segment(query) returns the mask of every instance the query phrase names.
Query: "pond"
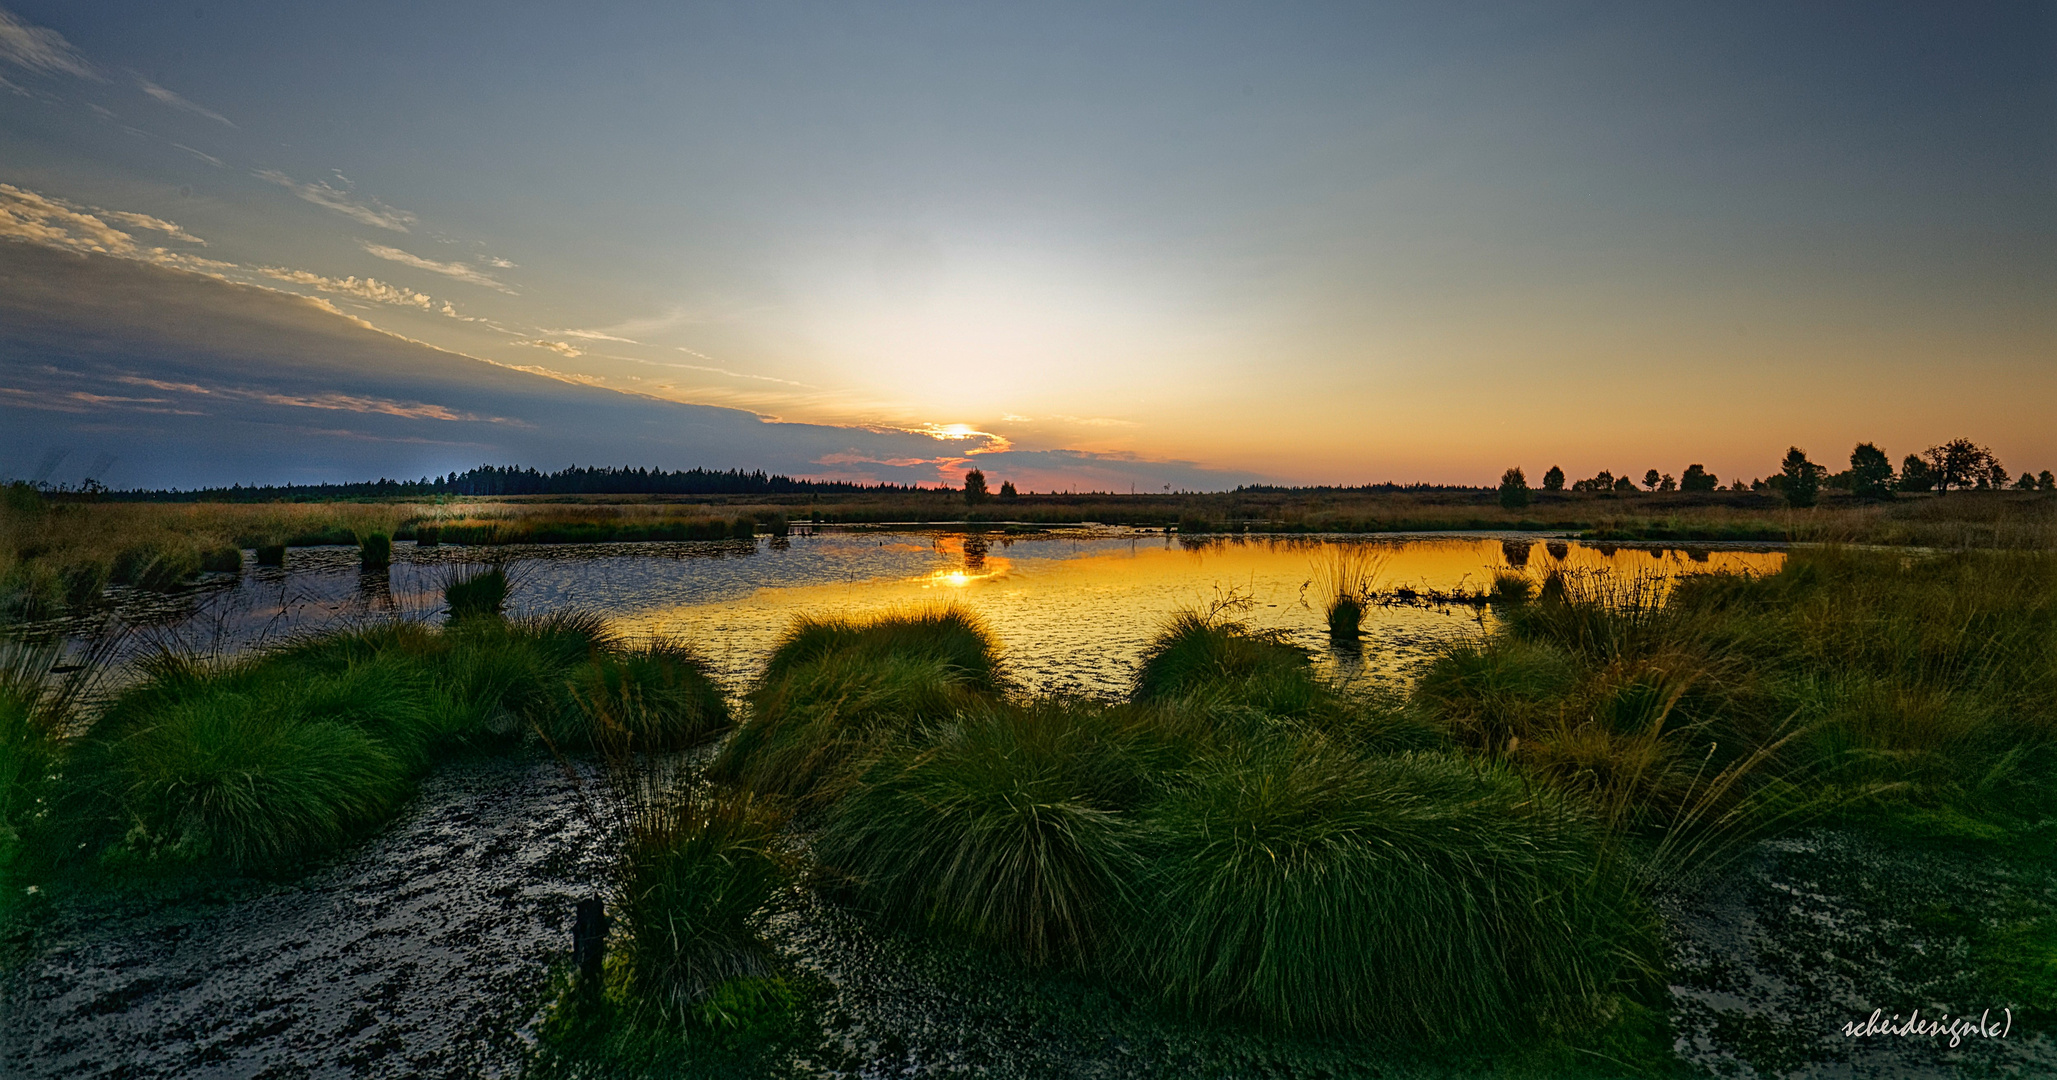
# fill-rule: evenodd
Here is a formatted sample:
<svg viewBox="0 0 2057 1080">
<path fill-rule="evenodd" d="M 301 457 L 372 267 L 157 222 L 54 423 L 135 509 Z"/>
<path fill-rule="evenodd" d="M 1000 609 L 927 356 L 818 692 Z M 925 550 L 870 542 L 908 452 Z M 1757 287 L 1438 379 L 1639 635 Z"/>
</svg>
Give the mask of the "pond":
<svg viewBox="0 0 2057 1080">
<path fill-rule="evenodd" d="M 167 647 L 224 655 L 304 632 L 386 617 L 438 618 L 443 584 L 491 559 L 508 568 L 510 615 L 574 609 L 598 612 L 626 634 L 676 636 L 699 647 L 730 687 L 740 687 L 754 674 L 795 615 L 858 615 L 912 605 L 959 602 L 980 613 L 1002 644 L 1012 677 L 1034 693 L 1123 694 L 1143 647 L 1169 614 L 1184 608 L 1226 607 L 1253 626 L 1277 631 L 1312 650 L 1324 672 L 1347 681 L 1402 683 L 1445 642 L 1490 629 L 1492 616 L 1482 605 L 1434 602 L 1434 596 L 1485 588 L 1500 571 L 1538 577 L 1554 568 L 1674 578 L 1709 571 L 1772 572 L 1784 561 L 1780 551 L 1711 547 L 1625 547 L 1517 534 L 1358 538 L 1224 536 L 1192 540 L 1145 529 L 1083 528 L 1025 533 L 835 530 L 781 539 L 480 548 L 396 546 L 389 571 L 363 572 L 351 547 L 294 549 L 286 567 L 217 576 L 186 595 L 166 598 L 129 594 L 121 610 L 137 627 L 126 650 L 132 654 Z M 1330 648 L 1320 578 L 1324 563 L 1347 551 L 1363 556 L 1381 590 L 1412 589 L 1414 602 L 1373 605 L 1357 649 Z"/>
</svg>

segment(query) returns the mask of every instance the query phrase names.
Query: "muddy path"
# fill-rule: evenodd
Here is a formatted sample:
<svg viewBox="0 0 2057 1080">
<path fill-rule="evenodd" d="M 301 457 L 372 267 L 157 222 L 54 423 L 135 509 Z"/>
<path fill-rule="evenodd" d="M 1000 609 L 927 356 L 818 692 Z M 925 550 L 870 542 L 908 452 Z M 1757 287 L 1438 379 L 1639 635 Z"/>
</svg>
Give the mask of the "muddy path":
<svg viewBox="0 0 2057 1080">
<path fill-rule="evenodd" d="M 471 757 L 446 764 L 427 779 L 406 815 L 376 838 L 304 877 L 231 900 L 62 908 L 39 929 L 32 956 L 6 977 L 0 1072 L 11 1077 L 188 1077 L 503 1076 L 518 1073 L 527 1049 L 520 1032 L 547 979 L 547 963 L 568 951 L 573 901 L 602 887 L 609 853 L 561 766 L 547 758 Z"/>
</svg>

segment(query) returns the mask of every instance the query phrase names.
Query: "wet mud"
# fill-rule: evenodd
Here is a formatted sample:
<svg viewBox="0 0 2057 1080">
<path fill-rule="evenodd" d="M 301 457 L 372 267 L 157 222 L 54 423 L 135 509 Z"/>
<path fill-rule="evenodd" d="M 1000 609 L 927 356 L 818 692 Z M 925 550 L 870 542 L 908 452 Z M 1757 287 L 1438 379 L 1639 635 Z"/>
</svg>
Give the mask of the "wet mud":
<svg viewBox="0 0 2057 1080">
<path fill-rule="evenodd" d="M 1683 1060 L 1715 1077 L 1869 1080 L 1988 1076 L 2057 1077 L 2057 1039 L 1981 973 L 1992 966 L 1963 934 L 1967 924 L 1999 925 L 2026 912 L 2057 912 L 2057 867 L 2018 863 L 1984 854 L 1982 842 L 1955 849 L 1902 846 L 1838 830 L 1818 829 L 1761 843 L 1722 877 L 1687 896 L 1667 900 L 1672 947 L 1675 1050 Z M 2012 1029 L 2002 1037 L 1965 1035 L 1951 1048 L 1948 1036 L 1845 1035 L 1845 1024 L 1865 1022 L 1878 1009 L 1884 1022 L 1920 1010 L 1923 1019 L 1986 1021 L 1986 1031 L 2001 1030 L 2012 1007 Z"/>
<path fill-rule="evenodd" d="M 6 974 L 0 1072 L 11 1077 L 187 1077 L 502 1076 L 518 1074 L 528 1048 L 520 1032 L 542 991 L 550 961 L 568 953 L 573 902 L 602 888 L 610 852 L 562 767 L 554 761 L 524 756 L 471 758 L 447 764 L 426 781 L 410 811 L 390 829 L 321 870 L 235 899 L 149 905 L 134 902 L 61 909 L 39 930 L 29 956 Z"/>
</svg>

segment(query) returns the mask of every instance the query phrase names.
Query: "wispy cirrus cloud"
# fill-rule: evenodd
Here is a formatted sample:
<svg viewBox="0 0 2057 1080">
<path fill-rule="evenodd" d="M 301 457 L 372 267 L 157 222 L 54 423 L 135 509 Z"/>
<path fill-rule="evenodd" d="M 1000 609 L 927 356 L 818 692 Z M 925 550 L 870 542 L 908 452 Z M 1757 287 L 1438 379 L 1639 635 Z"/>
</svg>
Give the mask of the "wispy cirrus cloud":
<svg viewBox="0 0 2057 1080">
<path fill-rule="evenodd" d="M 57 31 L 26 24 L 5 10 L 0 10 L 0 58 L 26 69 L 43 74 L 65 74 L 98 81 L 105 81 L 93 66 Z"/>
<path fill-rule="evenodd" d="M 543 332 L 550 335 L 578 338 L 584 340 L 605 341 L 629 344 L 641 344 L 633 339 L 597 331 L 577 329 L 551 329 Z"/>
<path fill-rule="evenodd" d="M 164 233 L 172 239 L 205 247 L 206 241 L 190 233 L 175 223 L 148 215 L 134 212 L 102 210 L 98 212 L 108 219 L 136 228 L 148 229 Z"/>
<path fill-rule="evenodd" d="M 448 421 L 477 421 L 485 418 L 437 404 L 339 392 L 295 394 L 250 387 L 220 386 L 211 387 L 189 382 L 178 382 L 130 375 L 116 378 L 115 382 L 173 393 L 256 402 L 291 407 L 395 416 L 410 419 L 428 419 Z M 92 404 L 167 403 L 167 398 L 134 398 L 74 393 L 72 399 Z"/>
<path fill-rule="evenodd" d="M 489 275 L 463 262 L 441 262 L 420 257 L 394 247 L 363 242 L 361 246 L 368 253 L 376 257 L 418 269 L 445 275 L 454 279 L 512 294 L 516 291 Z"/>
<path fill-rule="evenodd" d="M 273 267 L 259 267 L 258 272 L 274 279 L 309 286 L 325 292 L 352 296 L 373 302 L 432 310 L 433 299 L 427 294 L 367 277 L 361 279 L 353 275 L 342 278 L 331 278 L 305 271 Z"/>
<path fill-rule="evenodd" d="M 223 160 L 212 155 L 183 144 L 174 142 L 170 144 L 175 148 L 193 156 L 218 168 L 227 169 L 227 164 Z"/>
<path fill-rule="evenodd" d="M 223 116 L 147 79 L 138 78 L 138 85 L 146 95 L 173 108 L 215 121 L 231 128 L 238 128 L 235 124 Z"/>
<path fill-rule="evenodd" d="M 285 188 L 303 200 L 345 215 L 364 224 L 402 233 L 409 232 L 418 219 L 414 214 L 391 207 L 374 198 L 360 198 L 347 189 L 339 189 L 324 181 L 300 182 L 277 169 L 263 169 L 253 173 L 259 178 Z"/>
<path fill-rule="evenodd" d="M 516 344 L 547 349 L 569 358 L 574 358 L 583 355 L 584 351 L 566 342 L 538 338 L 519 340 Z"/>
</svg>

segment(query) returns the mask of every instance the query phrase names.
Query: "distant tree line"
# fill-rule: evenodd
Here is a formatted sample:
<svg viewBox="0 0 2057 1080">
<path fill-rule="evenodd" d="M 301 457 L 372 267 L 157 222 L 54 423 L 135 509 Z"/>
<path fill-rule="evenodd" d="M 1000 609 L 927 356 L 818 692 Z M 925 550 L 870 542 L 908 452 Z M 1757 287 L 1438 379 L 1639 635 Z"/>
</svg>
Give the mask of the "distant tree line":
<svg viewBox="0 0 2057 1080">
<path fill-rule="evenodd" d="M 1834 473 L 1809 459 L 1801 448 L 1790 447 L 1776 474 L 1746 482 L 1737 477 L 1728 490 L 1779 493 L 1793 506 L 1812 506 L 1824 485 L 1867 499 L 1890 499 L 1900 492 L 1935 492 L 1943 495 L 1952 490 L 2038 490 L 2057 493 L 2057 477 L 2049 470 L 2013 476 L 1990 449 L 1963 437 L 1906 455 L 1896 473 L 1887 454 L 1872 443 L 1859 443 L 1851 452 L 1848 469 Z M 1644 473 L 1641 487 L 1652 492 L 1710 492 L 1722 489 L 1720 478 L 1693 462 L 1677 478 L 1653 468 Z M 1569 491 L 1635 493 L 1638 485 L 1627 473 L 1619 476 L 1603 469 L 1592 477 L 1570 482 Z M 1504 472 L 1498 490 L 1502 505 L 1513 510 L 1528 505 L 1532 496 L 1524 473 L 1518 466 Z M 1554 465 L 1542 477 L 1542 490 L 1559 493 L 1567 489 L 1565 471 Z"/>
<path fill-rule="evenodd" d="M 758 471 L 693 469 L 672 471 L 645 468 L 573 467 L 551 472 L 512 466 L 483 465 L 464 472 L 409 481 L 387 479 L 346 483 L 234 486 L 218 488 L 107 493 L 117 498 L 146 500 L 267 501 L 285 499 L 324 499 L 390 497 L 614 494 L 690 495 L 850 493 L 904 493 L 922 490 L 919 485 L 865 484 L 840 481 L 809 481 Z"/>
</svg>

